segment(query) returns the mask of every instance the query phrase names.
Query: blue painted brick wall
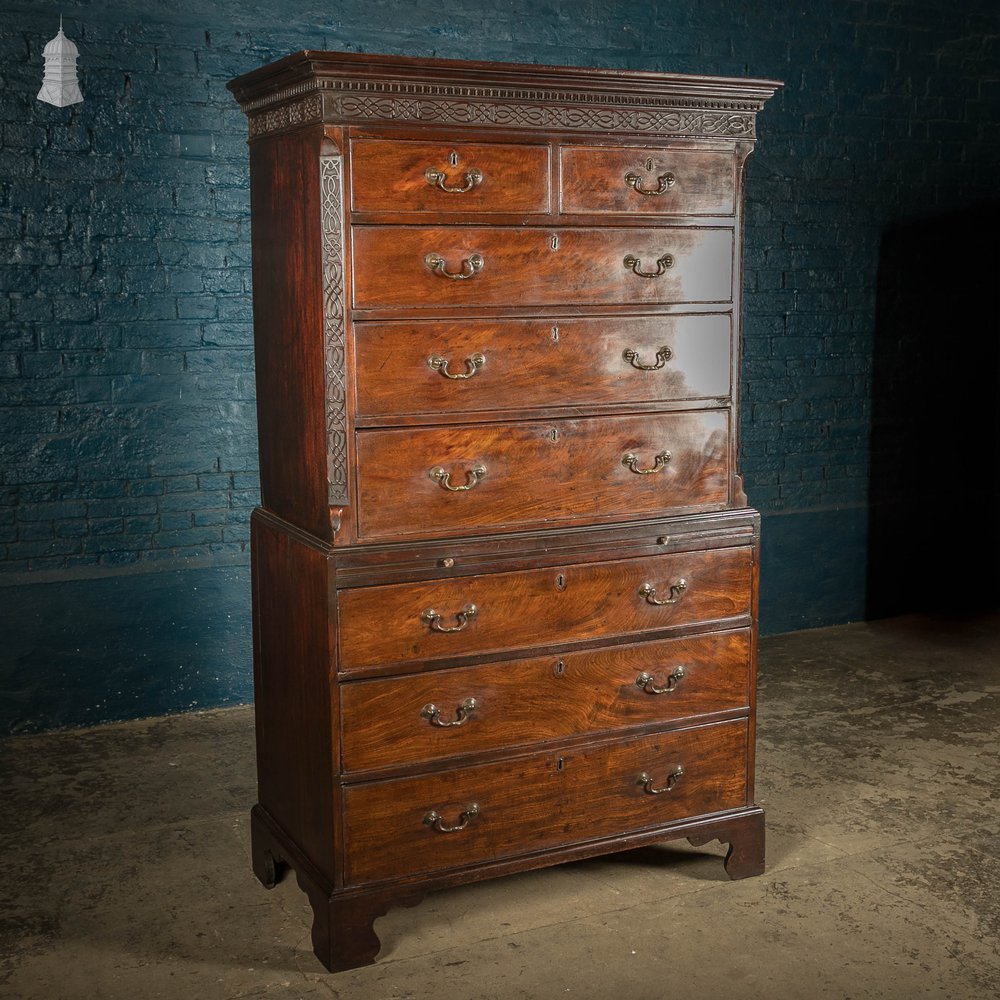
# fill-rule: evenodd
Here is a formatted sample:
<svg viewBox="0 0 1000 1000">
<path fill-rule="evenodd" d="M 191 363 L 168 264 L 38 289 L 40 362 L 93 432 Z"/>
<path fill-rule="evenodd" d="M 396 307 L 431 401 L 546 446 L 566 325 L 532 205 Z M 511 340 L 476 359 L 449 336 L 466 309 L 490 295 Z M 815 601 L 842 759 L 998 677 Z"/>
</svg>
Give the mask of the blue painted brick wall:
<svg viewBox="0 0 1000 1000">
<path fill-rule="evenodd" d="M 858 617 L 863 610 L 873 344 L 880 235 L 888 225 L 928 213 L 946 213 L 995 197 L 1000 145 L 1000 12 L 994 0 L 809 4 L 560 0 L 428 3 L 411 0 L 346 0 L 330 4 L 178 2 L 157 10 L 131 0 L 67 0 L 58 11 L 33 3 L 7 4 L 0 34 L 0 580 L 70 582 L 102 574 L 247 563 L 248 515 L 257 499 L 245 120 L 224 88 L 227 79 L 299 48 L 318 48 L 770 77 L 787 82 L 759 119 L 761 139 L 748 171 L 745 407 L 742 465 L 751 502 L 765 513 L 764 628 L 774 630 Z M 62 110 L 37 102 L 44 44 L 55 32 L 59 10 L 79 50 L 84 104 Z"/>
</svg>

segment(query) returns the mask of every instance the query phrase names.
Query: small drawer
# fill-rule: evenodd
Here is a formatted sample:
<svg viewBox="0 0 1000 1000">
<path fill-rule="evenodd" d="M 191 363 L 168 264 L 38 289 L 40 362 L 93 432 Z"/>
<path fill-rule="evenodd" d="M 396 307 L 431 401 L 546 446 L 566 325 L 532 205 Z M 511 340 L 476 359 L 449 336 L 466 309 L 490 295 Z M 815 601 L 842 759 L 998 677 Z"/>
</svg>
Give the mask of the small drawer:
<svg viewBox="0 0 1000 1000">
<path fill-rule="evenodd" d="M 749 706 L 750 630 L 741 630 L 515 660 L 378 680 L 348 682 L 341 686 L 342 749 L 345 770 L 353 771 L 415 763 L 635 726 L 687 719 L 713 712 L 737 710 Z"/>
<path fill-rule="evenodd" d="M 352 226 L 354 249 L 354 306 L 360 309 L 559 305 L 595 305 L 703 302 L 728 302 L 732 300 L 734 235 L 732 228 L 560 228 Z"/>
<path fill-rule="evenodd" d="M 346 589 L 338 592 L 339 612 L 340 665 L 343 671 L 389 664 L 429 661 L 589 640 L 743 617 L 750 613 L 752 558 L 751 548 L 743 546 L 621 560 L 412 583 Z"/>
<path fill-rule="evenodd" d="M 359 414 L 374 416 L 662 401 L 729 397 L 731 390 L 731 319 L 727 313 L 673 316 L 551 320 L 467 320 L 451 323 L 424 321 L 356 324 L 356 376 Z"/>
<path fill-rule="evenodd" d="M 672 215 L 732 215 L 735 209 L 736 159 L 731 152 L 669 148 L 583 147 L 563 147 L 560 153 L 562 170 L 561 211 L 565 213 L 606 213 Z"/>
<path fill-rule="evenodd" d="M 539 753 L 519 759 L 410 778 L 352 786 L 344 791 L 346 882 L 356 884 L 493 861 L 497 859 L 654 828 L 686 818 L 747 806 L 747 722 L 737 721 L 611 742 L 571 751 Z"/>
<path fill-rule="evenodd" d="M 705 410 L 685 413 L 656 413 L 631 416 L 454 425 L 447 427 L 360 431 L 357 435 L 359 500 L 358 519 L 359 536 L 370 539 L 467 533 L 476 530 L 512 530 L 532 524 L 614 517 L 625 518 L 720 509 L 728 502 L 731 481 L 728 410 Z"/>
<path fill-rule="evenodd" d="M 424 213 L 547 213 L 549 209 L 549 151 L 548 146 L 457 143 L 434 143 L 399 140 L 357 139 L 351 144 L 352 208 L 357 212 Z"/>
</svg>

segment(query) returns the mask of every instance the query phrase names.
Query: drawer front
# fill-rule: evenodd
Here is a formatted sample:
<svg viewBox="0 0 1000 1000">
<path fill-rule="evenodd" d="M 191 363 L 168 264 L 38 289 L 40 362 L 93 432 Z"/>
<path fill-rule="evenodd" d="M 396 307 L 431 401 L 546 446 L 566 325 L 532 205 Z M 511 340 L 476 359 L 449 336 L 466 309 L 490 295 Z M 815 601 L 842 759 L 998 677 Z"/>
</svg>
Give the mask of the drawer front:
<svg viewBox="0 0 1000 1000">
<path fill-rule="evenodd" d="M 564 147 L 561 151 L 561 210 L 565 213 L 634 213 L 676 215 L 732 215 L 735 207 L 736 160 L 732 153 L 717 151 L 607 147 Z"/>
<path fill-rule="evenodd" d="M 353 884 L 479 863 L 523 853 L 652 828 L 681 819 L 740 807 L 746 804 L 747 724 L 739 721 L 618 741 L 579 750 L 537 754 L 523 759 L 347 788 L 345 794 L 346 881 Z"/>
<path fill-rule="evenodd" d="M 352 206 L 356 212 L 475 213 L 500 212 L 546 213 L 549 209 L 549 151 L 547 146 L 427 142 L 368 139 L 358 139 L 351 144 Z"/>
<path fill-rule="evenodd" d="M 752 554 L 750 547 L 735 547 L 607 562 L 343 590 L 338 593 L 341 668 L 345 670 L 403 662 L 419 662 L 627 634 L 748 615 L 750 611 Z"/>
<path fill-rule="evenodd" d="M 341 684 L 342 741 L 344 768 L 350 771 L 420 762 L 620 728 L 690 718 L 703 714 L 743 708 L 749 705 L 750 632 L 743 630 L 501 662 L 394 678 Z"/>
<path fill-rule="evenodd" d="M 732 300 L 733 230 L 728 228 L 588 229 L 553 229 L 453 227 L 357 227 L 351 229 L 354 242 L 354 303 L 357 308 L 432 307 L 519 305 L 580 305 L 632 303 L 727 302 Z"/>
<path fill-rule="evenodd" d="M 358 409 L 363 415 L 384 415 L 696 399 L 730 396 L 731 320 L 728 314 L 565 320 L 466 320 L 454 323 L 424 322 L 363 323 L 356 326 Z"/>
<path fill-rule="evenodd" d="M 450 427 L 360 431 L 357 435 L 359 498 L 359 536 L 368 539 L 457 533 L 496 528 L 508 530 L 534 523 L 609 516 L 636 517 L 679 511 L 715 510 L 726 506 L 730 488 L 728 411 L 708 410 L 691 413 L 644 414 L 640 416 L 454 425 Z"/>
</svg>

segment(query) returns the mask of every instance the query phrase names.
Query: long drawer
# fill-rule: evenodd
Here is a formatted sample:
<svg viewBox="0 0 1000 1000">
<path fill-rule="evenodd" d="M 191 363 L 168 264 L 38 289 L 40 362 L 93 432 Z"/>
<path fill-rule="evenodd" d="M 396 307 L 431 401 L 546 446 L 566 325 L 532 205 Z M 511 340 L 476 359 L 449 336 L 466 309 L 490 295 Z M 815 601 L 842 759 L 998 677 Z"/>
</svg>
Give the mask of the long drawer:
<svg viewBox="0 0 1000 1000">
<path fill-rule="evenodd" d="M 345 789 L 345 878 L 349 885 L 480 863 L 524 853 L 651 828 L 682 819 L 747 805 L 747 723 L 737 721 L 589 746 L 581 750 L 540 753 L 518 760 L 458 769 L 430 775 L 352 786 Z"/>
<path fill-rule="evenodd" d="M 586 518 L 651 516 L 667 512 L 721 509 L 728 501 L 730 484 L 729 411 L 709 410 L 686 413 L 656 413 L 637 416 L 454 425 L 450 427 L 360 431 L 357 435 L 359 500 L 358 533 L 365 539 L 459 533 Z"/>
<path fill-rule="evenodd" d="M 530 305 L 594 305 L 702 302 L 728 302 L 732 300 L 734 235 L 732 228 L 564 228 L 353 226 L 354 306 L 359 309 L 406 307 Z"/>
<path fill-rule="evenodd" d="M 372 666 L 442 659 L 651 631 L 668 627 L 713 622 L 750 614 L 752 549 L 744 546 L 654 556 L 430 581 L 346 589 L 338 592 L 340 664 L 344 671 Z"/>
<path fill-rule="evenodd" d="M 358 411 L 363 415 L 386 415 L 679 400 L 730 396 L 731 320 L 729 313 L 642 317 L 611 317 L 599 319 L 419 321 L 357 324 L 355 328 Z"/>
<path fill-rule="evenodd" d="M 749 703 L 750 632 L 741 630 L 573 652 L 398 677 L 344 683 L 341 687 L 342 761 L 348 772 L 434 760 L 633 726 L 685 719 L 708 713 L 746 708 Z"/>
</svg>

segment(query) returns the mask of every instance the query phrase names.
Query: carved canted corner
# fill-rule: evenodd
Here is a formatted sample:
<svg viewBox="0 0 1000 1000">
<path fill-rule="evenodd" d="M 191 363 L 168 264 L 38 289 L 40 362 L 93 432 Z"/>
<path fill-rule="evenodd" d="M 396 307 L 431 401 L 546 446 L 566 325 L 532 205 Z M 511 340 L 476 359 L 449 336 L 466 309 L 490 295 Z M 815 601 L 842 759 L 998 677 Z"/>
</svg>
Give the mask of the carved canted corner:
<svg viewBox="0 0 1000 1000">
<path fill-rule="evenodd" d="M 289 100 L 277 106 L 253 111 L 248 107 L 246 111 L 249 116 L 249 138 L 253 139 L 271 133 L 283 131 L 303 125 L 318 123 L 322 117 L 322 96 L 314 92 L 297 100 Z M 289 92 L 288 97 L 294 96 Z"/>
<path fill-rule="evenodd" d="M 343 232 L 343 198 L 342 159 L 340 155 L 322 155 L 320 159 L 320 190 L 322 249 L 323 300 L 328 499 L 331 506 L 345 506 L 348 502 L 347 448 L 345 308 Z"/>
</svg>

